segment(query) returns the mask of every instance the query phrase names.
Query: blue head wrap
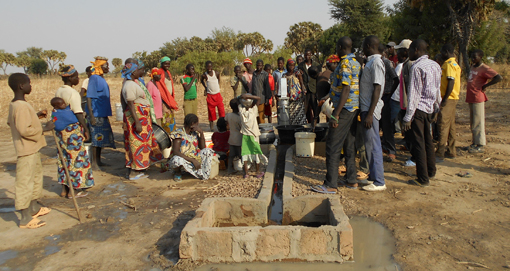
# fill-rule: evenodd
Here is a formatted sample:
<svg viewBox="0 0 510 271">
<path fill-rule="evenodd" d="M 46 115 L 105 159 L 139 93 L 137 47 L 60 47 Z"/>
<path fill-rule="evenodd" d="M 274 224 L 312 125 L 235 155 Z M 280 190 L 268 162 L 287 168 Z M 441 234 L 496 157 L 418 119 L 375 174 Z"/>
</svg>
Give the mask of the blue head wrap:
<svg viewBox="0 0 510 271">
<path fill-rule="evenodd" d="M 131 75 L 134 71 L 138 69 L 138 65 L 134 63 L 129 63 L 125 65 L 121 72 L 122 76 L 122 78 L 126 78 L 127 79 L 132 80 Z"/>
</svg>

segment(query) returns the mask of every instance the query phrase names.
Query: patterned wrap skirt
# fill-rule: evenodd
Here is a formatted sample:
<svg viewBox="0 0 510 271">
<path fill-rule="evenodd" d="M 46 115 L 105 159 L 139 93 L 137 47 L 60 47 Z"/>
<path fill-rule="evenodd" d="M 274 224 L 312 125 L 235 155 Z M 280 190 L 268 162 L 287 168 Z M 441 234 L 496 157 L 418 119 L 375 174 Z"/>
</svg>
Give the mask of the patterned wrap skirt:
<svg viewBox="0 0 510 271">
<path fill-rule="evenodd" d="M 54 131 L 58 139 L 58 143 L 61 148 L 66 161 L 65 162 L 69 173 L 73 188 L 78 189 L 88 188 L 94 186 L 94 182 L 89 155 L 84 145 L 84 138 L 81 126 L 77 123 L 68 125 L 63 131 Z M 68 185 L 63 165 L 60 157 L 58 160 L 58 183 Z"/>
<path fill-rule="evenodd" d="M 185 171 L 189 173 L 195 177 L 200 179 L 205 180 L 209 179 L 211 171 L 213 159 L 218 159 L 214 158 L 215 154 L 213 150 L 209 148 L 205 148 L 200 151 L 198 155 L 200 156 L 201 160 L 201 168 L 197 170 L 192 163 L 179 156 L 174 156 L 169 160 L 168 165 L 169 169 L 173 170 L 182 166 Z"/>
<path fill-rule="evenodd" d="M 151 164 L 163 159 L 163 156 L 160 150 L 155 137 L 154 136 L 150 116 L 149 105 L 134 104 L 136 113 L 142 126 L 142 132 L 140 133 L 136 132 L 135 121 L 130 110 L 126 108 L 123 119 L 124 123 L 124 137 L 125 149 L 126 167 L 135 170 L 140 170 L 147 169 Z"/>
<path fill-rule="evenodd" d="M 166 113 L 164 110 L 163 114 L 162 123 L 162 128 L 169 134 L 175 130 L 175 119 L 174 112 L 172 109 L 168 109 L 168 110 Z"/>
<path fill-rule="evenodd" d="M 293 125 L 303 125 L 307 124 L 306 114 L 305 110 L 305 106 L 304 103 L 299 100 L 295 100 L 297 101 L 292 101 L 289 105 L 289 114 L 290 124 Z"/>
<path fill-rule="evenodd" d="M 90 121 L 90 116 L 88 116 L 88 121 L 92 142 L 92 146 L 101 148 L 105 147 L 109 147 L 114 149 L 116 148 L 112 129 L 108 117 L 95 117 L 96 121 L 96 125 L 92 125 Z"/>
</svg>

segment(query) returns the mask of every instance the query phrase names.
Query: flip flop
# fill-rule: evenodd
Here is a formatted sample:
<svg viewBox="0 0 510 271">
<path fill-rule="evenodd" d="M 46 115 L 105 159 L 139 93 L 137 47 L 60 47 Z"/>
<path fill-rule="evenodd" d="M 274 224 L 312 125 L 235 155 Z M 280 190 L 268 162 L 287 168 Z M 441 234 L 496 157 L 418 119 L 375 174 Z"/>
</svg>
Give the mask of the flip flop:
<svg viewBox="0 0 510 271">
<path fill-rule="evenodd" d="M 143 174 L 145 173 L 141 173 L 133 177 L 130 177 L 129 180 L 137 180 L 147 178 L 150 176 Z"/>
<path fill-rule="evenodd" d="M 358 183 L 352 184 L 353 185 L 357 185 L 355 186 L 351 186 L 351 184 L 346 182 L 347 181 L 341 180 L 343 181 L 338 181 L 338 185 L 341 186 L 351 189 L 355 190 L 358 189 Z"/>
<path fill-rule="evenodd" d="M 182 182 L 182 175 L 178 175 L 174 174 L 173 179 L 174 181 L 178 183 Z"/>
<path fill-rule="evenodd" d="M 312 190 L 319 193 L 326 194 L 336 194 L 336 192 L 334 191 L 328 191 L 325 185 L 313 185 L 315 186 L 310 186 L 311 190 Z"/>
<path fill-rule="evenodd" d="M 244 178 L 245 179 L 249 178 L 249 175 L 244 175 L 243 179 Z"/>
<path fill-rule="evenodd" d="M 462 172 L 455 174 L 460 177 L 467 178 L 469 178 L 474 177 L 472 176 L 474 175 L 469 172 Z"/>
<path fill-rule="evenodd" d="M 80 198 L 88 196 L 88 193 L 83 191 L 79 191 L 81 192 L 75 193 L 75 197 L 78 198 Z M 69 199 L 72 199 L 72 196 L 70 195 L 69 194 L 67 198 Z"/>
<path fill-rule="evenodd" d="M 36 218 L 40 216 L 43 216 L 47 214 L 51 211 L 51 209 L 46 207 L 41 207 L 38 212 L 34 215 L 31 217 Z"/>
<path fill-rule="evenodd" d="M 18 226 L 22 229 L 35 229 L 43 226 L 47 224 L 46 223 L 36 218 L 33 218 L 28 224 L 24 225 L 20 225 Z"/>
<path fill-rule="evenodd" d="M 266 173 L 262 172 L 257 175 L 256 174 L 256 178 L 262 178 L 265 174 Z"/>
</svg>

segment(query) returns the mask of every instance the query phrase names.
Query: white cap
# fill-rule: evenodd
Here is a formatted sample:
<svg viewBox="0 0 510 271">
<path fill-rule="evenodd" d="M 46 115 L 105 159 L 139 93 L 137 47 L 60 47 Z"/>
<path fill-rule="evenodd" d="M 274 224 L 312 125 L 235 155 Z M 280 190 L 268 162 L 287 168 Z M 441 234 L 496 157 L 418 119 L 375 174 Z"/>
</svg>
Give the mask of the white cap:
<svg viewBox="0 0 510 271">
<path fill-rule="evenodd" d="M 402 48 L 409 49 L 410 45 L 411 45 L 412 41 L 408 39 L 405 39 L 401 41 L 399 45 L 395 46 L 394 49 L 398 49 Z"/>
</svg>

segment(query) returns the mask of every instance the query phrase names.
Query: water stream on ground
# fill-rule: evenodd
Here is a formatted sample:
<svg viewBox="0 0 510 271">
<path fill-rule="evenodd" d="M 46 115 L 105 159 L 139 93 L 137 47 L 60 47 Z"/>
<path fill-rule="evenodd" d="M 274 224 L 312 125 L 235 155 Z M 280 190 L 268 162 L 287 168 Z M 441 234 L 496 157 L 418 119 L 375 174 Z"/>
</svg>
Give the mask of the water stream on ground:
<svg viewBox="0 0 510 271">
<path fill-rule="evenodd" d="M 265 263 L 248 263 L 226 264 L 212 264 L 200 267 L 196 270 L 201 271 L 253 271 L 257 270 L 272 271 L 281 271 L 285 270 L 300 271 L 318 270 L 325 271 L 387 271 L 398 271 L 402 270 L 398 264 L 393 259 L 392 254 L 396 252 L 395 241 L 390 231 L 380 224 L 368 218 L 362 217 L 352 217 L 350 222 L 354 232 L 354 262 L 347 262 L 342 264 L 334 263 L 305 262 L 297 263 L 285 263 L 281 262 Z"/>
</svg>

